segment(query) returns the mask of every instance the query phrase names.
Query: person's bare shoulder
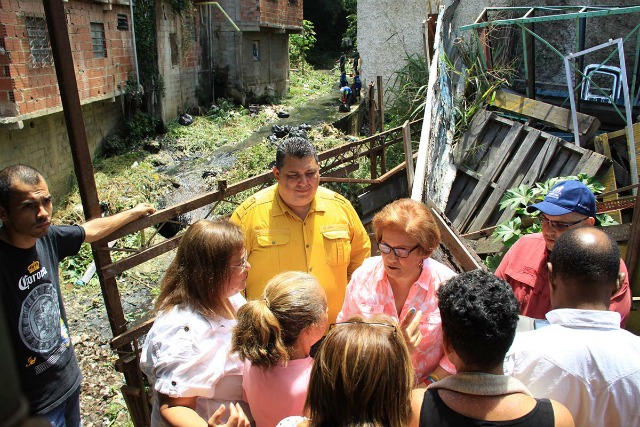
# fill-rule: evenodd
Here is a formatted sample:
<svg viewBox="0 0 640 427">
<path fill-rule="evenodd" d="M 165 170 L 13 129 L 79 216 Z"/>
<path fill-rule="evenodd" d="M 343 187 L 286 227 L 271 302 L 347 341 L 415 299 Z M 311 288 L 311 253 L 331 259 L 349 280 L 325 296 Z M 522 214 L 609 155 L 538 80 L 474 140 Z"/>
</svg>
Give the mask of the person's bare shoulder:
<svg viewBox="0 0 640 427">
<path fill-rule="evenodd" d="M 420 414 L 426 388 L 417 388 L 412 391 L 411 400 L 411 415 L 408 427 L 418 427 L 420 420 Z"/>
<path fill-rule="evenodd" d="M 554 400 L 550 400 L 554 414 L 555 423 L 555 427 L 573 427 L 575 426 L 573 418 L 571 414 L 567 408 L 562 404 Z"/>
</svg>

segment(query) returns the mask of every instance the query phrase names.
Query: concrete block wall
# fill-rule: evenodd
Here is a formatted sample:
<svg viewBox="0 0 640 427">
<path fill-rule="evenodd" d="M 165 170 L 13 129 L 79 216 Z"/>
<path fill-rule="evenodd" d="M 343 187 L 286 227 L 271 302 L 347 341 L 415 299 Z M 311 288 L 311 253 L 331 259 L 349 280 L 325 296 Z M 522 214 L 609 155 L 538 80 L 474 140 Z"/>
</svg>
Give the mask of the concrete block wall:
<svg viewBox="0 0 640 427">
<path fill-rule="evenodd" d="M 376 76 L 382 76 L 385 93 L 385 105 L 390 101 L 389 90 L 395 79 L 394 73 L 404 66 L 407 56 L 413 54 L 424 56 L 422 40 L 422 22 L 427 16 L 429 12 L 428 2 L 421 0 L 408 0 L 400 2 L 396 0 L 359 0 L 357 5 L 358 19 L 358 49 L 363 62 L 361 79 L 364 89 L 371 82 L 376 82 Z"/>
<path fill-rule="evenodd" d="M 271 95 L 284 95 L 288 89 L 289 63 L 288 51 L 289 33 L 299 31 L 302 27 L 302 0 L 220 0 L 220 4 L 237 25 L 245 30 L 241 33 L 234 31 L 220 12 L 215 12 L 214 36 L 212 40 L 215 68 L 220 79 L 225 81 L 227 94 L 239 100 L 244 98 L 238 92 L 252 92 L 259 97 L 266 92 Z M 255 60 L 253 54 L 253 41 L 259 42 L 260 60 Z"/>
<path fill-rule="evenodd" d="M 175 119 L 189 107 L 197 105 L 196 91 L 198 86 L 198 78 L 201 67 L 199 63 L 200 57 L 199 22 L 199 9 L 195 7 L 192 13 L 178 14 L 174 12 L 170 1 L 161 1 L 156 9 L 157 15 L 156 19 L 158 59 L 161 74 L 164 78 L 165 90 L 165 95 L 162 101 L 162 118 L 166 121 Z"/>
<path fill-rule="evenodd" d="M 244 82 L 245 88 L 259 96 L 265 93 L 282 96 L 288 91 L 288 73 L 289 67 L 288 44 L 288 35 L 274 32 L 245 32 L 243 35 L 243 60 Z M 259 41 L 261 52 L 259 61 L 254 60 L 252 51 L 253 41 Z"/>
<path fill-rule="evenodd" d="M 38 169 L 45 177 L 52 195 L 57 199 L 63 196 L 70 189 L 70 184 L 75 178 L 73 171 L 73 163 L 63 112 L 59 112 L 24 121 L 24 129 L 10 129 L 5 126 L 0 126 L 0 169 L 13 164 L 20 163 L 28 164 Z M 118 97 L 115 102 L 105 101 L 89 103 L 82 107 L 83 117 L 88 139 L 90 152 L 94 154 L 100 142 L 123 120 L 122 113 L 122 97 Z"/>
<path fill-rule="evenodd" d="M 124 88 L 128 73 L 133 70 L 133 60 L 131 28 L 131 19 L 128 6 L 122 5 L 106 5 L 99 3 L 71 0 L 65 3 L 65 9 L 80 98 L 83 103 L 95 99 L 102 99 L 120 94 Z M 0 117 L 24 116 L 33 117 L 55 111 L 61 104 L 55 71 L 53 64 L 32 65 L 29 40 L 25 20 L 30 16 L 44 17 L 42 2 L 23 0 L 0 0 L 0 47 L 4 46 L 5 54 L 0 55 Z M 93 58 L 90 22 L 103 23 L 106 43 L 106 58 Z M 129 30 L 117 30 L 118 14 L 126 14 Z"/>
</svg>

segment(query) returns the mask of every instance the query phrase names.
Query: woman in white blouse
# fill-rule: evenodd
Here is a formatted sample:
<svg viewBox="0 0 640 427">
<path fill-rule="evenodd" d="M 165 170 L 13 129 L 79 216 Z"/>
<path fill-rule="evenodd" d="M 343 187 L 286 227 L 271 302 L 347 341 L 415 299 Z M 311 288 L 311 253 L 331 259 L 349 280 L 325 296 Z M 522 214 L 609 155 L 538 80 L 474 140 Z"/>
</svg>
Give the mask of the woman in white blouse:
<svg viewBox="0 0 640 427">
<path fill-rule="evenodd" d="M 211 425 L 250 426 L 242 401 L 242 382 L 243 364 L 238 355 L 230 351 L 233 329 L 236 324 L 236 312 L 246 301 L 238 292 L 244 289 L 249 267 L 241 230 L 227 221 L 213 221 L 202 220 L 192 224 L 181 239 L 176 255 L 161 283 L 161 292 L 156 303 L 157 318 L 146 339 L 141 356 L 141 368 L 149 378 L 154 390 L 154 399 L 151 426 L 204 426 Z"/>
</svg>

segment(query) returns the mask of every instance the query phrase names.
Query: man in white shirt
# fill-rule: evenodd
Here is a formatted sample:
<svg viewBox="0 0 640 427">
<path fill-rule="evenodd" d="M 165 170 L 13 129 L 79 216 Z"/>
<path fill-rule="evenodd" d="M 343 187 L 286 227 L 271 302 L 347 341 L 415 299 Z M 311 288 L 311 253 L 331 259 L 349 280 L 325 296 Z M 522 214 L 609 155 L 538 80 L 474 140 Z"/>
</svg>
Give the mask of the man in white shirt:
<svg viewBox="0 0 640 427">
<path fill-rule="evenodd" d="M 556 242 L 548 264 L 552 310 L 545 315 L 550 325 L 534 331 L 519 333 L 505 359 L 505 373 L 522 381 L 536 397 L 547 397 L 563 403 L 573 415 L 576 426 L 640 426 L 640 406 L 637 401 L 640 394 L 640 337 L 620 328 L 620 313 L 608 311 L 611 292 L 624 277 L 620 270 L 620 259 L 618 245 L 604 233 L 593 226 L 566 231 Z"/>
</svg>

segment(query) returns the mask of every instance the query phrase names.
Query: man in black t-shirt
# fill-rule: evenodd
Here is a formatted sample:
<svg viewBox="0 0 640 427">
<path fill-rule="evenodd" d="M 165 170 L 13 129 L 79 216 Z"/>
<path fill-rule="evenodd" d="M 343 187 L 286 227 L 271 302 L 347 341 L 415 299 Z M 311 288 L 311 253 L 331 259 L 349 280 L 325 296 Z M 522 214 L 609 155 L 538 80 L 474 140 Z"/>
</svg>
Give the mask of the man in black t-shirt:
<svg viewBox="0 0 640 427">
<path fill-rule="evenodd" d="M 0 261 L 0 294 L 13 347 L 17 370 L 23 391 L 29 402 L 31 413 L 47 417 L 53 426 L 75 427 L 80 425 L 79 399 L 81 375 L 70 338 L 66 315 L 60 293 L 58 266 L 59 261 L 78 252 L 83 242 L 92 242 L 102 239 L 120 227 L 138 218 L 152 213 L 156 210 L 149 204 L 141 204 L 130 210 L 108 217 L 96 219 L 79 226 L 51 226 L 52 201 L 46 182 L 40 173 L 30 166 L 14 165 L 0 170 Z"/>
</svg>

